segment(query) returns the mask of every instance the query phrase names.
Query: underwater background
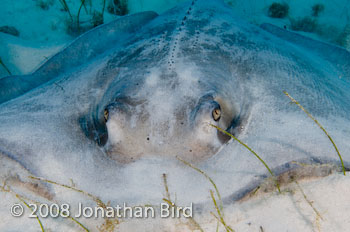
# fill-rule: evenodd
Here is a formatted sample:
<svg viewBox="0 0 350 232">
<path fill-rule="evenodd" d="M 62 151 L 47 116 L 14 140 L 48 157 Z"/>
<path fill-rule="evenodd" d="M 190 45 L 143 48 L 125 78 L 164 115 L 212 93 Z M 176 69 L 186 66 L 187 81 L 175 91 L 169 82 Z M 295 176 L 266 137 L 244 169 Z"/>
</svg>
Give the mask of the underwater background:
<svg viewBox="0 0 350 232">
<path fill-rule="evenodd" d="M 12 74 L 24 74 L 29 73 L 37 68 L 50 57 L 75 38 L 87 30 L 127 14 L 145 11 L 154 11 L 160 14 L 176 5 L 184 0 L 16 0 L 1 0 L 0 17 L 0 77 Z M 287 0 L 283 1 L 267 0 L 225 0 L 232 8 L 233 13 L 255 24 L 270 23 L 294 31 L 312 38 L 341 46 L 349 50 L 350 46 L 350 0 Z"/>
</svg>

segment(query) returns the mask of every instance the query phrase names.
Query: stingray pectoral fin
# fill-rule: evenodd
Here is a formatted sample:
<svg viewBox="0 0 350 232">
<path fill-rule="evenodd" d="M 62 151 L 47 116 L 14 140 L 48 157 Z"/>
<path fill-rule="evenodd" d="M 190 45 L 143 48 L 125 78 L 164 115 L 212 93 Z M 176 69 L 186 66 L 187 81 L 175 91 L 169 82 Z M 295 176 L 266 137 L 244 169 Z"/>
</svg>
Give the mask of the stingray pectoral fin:
<svg viewBox="0 0 350 232">
<path fill-rule="evenodd" d="M 33 75 L 21 75 L 17 76 L 10 76 L 4 77 L 0 79 L 0 104 L 7 101 L 17 97 L 38 86 L 38 82 Z"/>
<path fill-rule="evenodd" d="M 232 202 L 239 201 L 244 201 L 249 200 L 258 195 L 266 193 L 277 192 L 276 181 L 277 181 L 283 193 L 290 185 L 300 181 L 312 180 L 326 177 L 336 172 L 341 173 L 341 168 L 337 165 L 335 161 L 329 160 L 322 161 L 320 160 L 301 160 L 300 162 L 296 161 L 292 161 L 273 169 L 273 171 L 275 174 L 275 178 L 273 178 L 269 175 L 264 175 L 259 179 L 255 179 L 249 184 L 230 196 L 224 199 L 224 203 L 228 204 Z"/>
<path fill-rule="evenodd" d="M 296 45 L 313 52 L 318 56 L 319 56 L 333 64 L 336 68 L 340 71 L 339 76 L 350 82 L 350 52 L 343 48 L 330 44 L 329 44 L 309 38 L 291 31 L 286 30 L 268 23 L 263 23 L 260 27 L 266 31 L 284 40 Z"/>
<path fill-rule="evenodd" d="M 76 67 L 91 60 L 106 51 L 118 46 L 119 47 L 127 42 L 128 37 L 158 15 L 154 12 L 148 11 L 122 17 L 111 22 L 95 28 L 83 34 L 76 39 L 69 45 L 50 59 L 35 72 L 36 75 L 44 76 L 45 75 L 54 76 L 71 68 Z"/>
<path fill-rule="evenodd" d="M 49 200 L 53 199 L 53 194 L 49 191 L 48 187 L 37 181 L 28 177 L 33 175 L 29 170 L 24 167 L 19 163 L 0 152 L 0 185 L 2 191 L 9 191 L 15 194 L 24 195 L 27 197 L 32 196 L 32 198 L 36 198 L 39 196 L 45 198 Z"/>
<path fill-rule="evenodd" d="M 34 88 L 47 82 L 52 79 L 69 70 L 77 67 L 92 60 L 96 57 L 111 49 L 122 46 L 127 43 L 130 36 L 144 25 L 159 15 L 154 12 L 148 11 L 122 17 L 111 22 L 95 28 L 83 34 L 73 41 L 73 42 L 51 58 L 35 71 L 32 75 L 16 76 L 10 76 L 0 79 L 0 103 L 13 99 Z"/>
</svg>

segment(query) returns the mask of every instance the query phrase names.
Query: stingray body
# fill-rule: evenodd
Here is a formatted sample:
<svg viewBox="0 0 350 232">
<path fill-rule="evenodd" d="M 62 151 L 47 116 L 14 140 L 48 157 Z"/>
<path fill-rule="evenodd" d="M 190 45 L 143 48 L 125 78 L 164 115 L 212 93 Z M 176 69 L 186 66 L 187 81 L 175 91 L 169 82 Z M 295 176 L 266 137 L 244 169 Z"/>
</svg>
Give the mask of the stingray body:
<svg viewBox="0 0 350 232">
<path fill-rule="evenodd" d="M 268 173 L 263 165 L 239 144 L 230 140 L 208 124 L 214 124 L 232 133 L 253 148 L 270 166 L 277 174 L 293 168 L 292 161 L 313 163 L 322 162 L 337 163 L 338 157 L 328 139 L 310 119 L 284 96 L 283 91 L 289 92 L 323 124 L 333 136 L 346 163 L 350 160 L 350 146 L 348 142 L 350 134 L 350 54 L 343 49 L 305 38 L 269 25 L 259 27 L 247 23 L 233 15 L 229 7 L 219 1 L 194 0 L 183 4 L 159 16 L 151 12 L 128 16 L 84 34 L 31 75 L 1 78 L 0 133 L 0 150 L 3 161 L 2 176 L 6 178 L 17 174 L 23 183 L 26 179 L 24 172 L 62 182 L 73 179 L 81 188 L 107 199 L 115 197 L 133 202 L 150 202 L 161 199 L 162 188 L 161 173 L 167 173 L 179 200 L 200 202 L 205 200 L 209 182 L 177 160 L 175 155 L 199 166 L 215 179 L 223 194 L 230 199 L 237 199 Z"/>
</svg>

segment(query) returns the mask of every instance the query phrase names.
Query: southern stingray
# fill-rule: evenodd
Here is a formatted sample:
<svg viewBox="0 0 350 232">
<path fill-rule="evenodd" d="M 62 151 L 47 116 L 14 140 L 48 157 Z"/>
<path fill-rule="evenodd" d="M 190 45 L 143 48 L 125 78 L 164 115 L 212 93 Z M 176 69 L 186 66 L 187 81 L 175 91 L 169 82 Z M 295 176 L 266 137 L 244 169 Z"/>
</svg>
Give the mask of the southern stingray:
<svg viewBox="0 0 350 232">
<path fill-rule="evenodd" d="M 309 39 L 289 31 L 265 24 L 260 27 L 248 23 L 232 14 L 230 8 L 221 1 L 194 0 L 182 4 L 161 15 L 151 12 L 140 13 L 124 17 L 85 33 L 31 74 L 23 76 L 11 76 L 0 79 L 0 134 L 1 178 L 9 187 L 16 186 L 21 191 L 29 190 L 48 199 L 62 200 L 60 187 L 33 180 L 27 176 L 35 176 L 62 183 L 74 182 L 76 186 L 107 201 L 127 202 L 132 205 L 161 202 L 164 191 L 162 177 L 164 172 L 179 203 L 185 205 L 192 201 L 200 208 L 201 204 L 208 201 L 208 189 L 212 187 L 206 178 L 177 159 L 178 157 L 199 167 L 215 180 L 225 204 L 233 204 L 259 185 L 269 174 L 263 165 L 244 147 L 223 134 L 209 124 L 223 128 L 247 144 L 263 158 L 275 174 L 291 173 L 302 176 L 318 176 L 324 169 L 315 169 L 308 171 L 298 168 L 300 163 L 313 164 L 333 164 L 339 167 L 339 158 L 332 145 L 317 125 L 284 95 L 283 90 L 295 98 L 315 117 L 325 126 L 337 145 L 346 165 L 350 162 L 350 54 L 342 48 Z"/>
</svg>

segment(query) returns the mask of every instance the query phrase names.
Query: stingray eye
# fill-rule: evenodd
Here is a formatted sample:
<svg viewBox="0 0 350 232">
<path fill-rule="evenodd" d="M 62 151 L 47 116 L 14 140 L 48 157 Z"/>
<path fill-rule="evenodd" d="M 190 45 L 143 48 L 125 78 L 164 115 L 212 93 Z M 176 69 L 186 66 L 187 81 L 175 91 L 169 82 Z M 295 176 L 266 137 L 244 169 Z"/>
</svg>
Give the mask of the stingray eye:
<svg viewBox="0 0 350 232">
<path fill-rule="evenodd" d="M 106 108 L 104 111 L 104 117 L 106 123 L 108 121 L 109 113 L 109 112 Z"/>
<path fill-rule="evenodd" d="M 221 116 L 221 112 L 220 108 L 215 108 L 212 112 L 212 116 L 214 120 L 214 121 L 218 121 L 219 120 Z"/>
</svg>

